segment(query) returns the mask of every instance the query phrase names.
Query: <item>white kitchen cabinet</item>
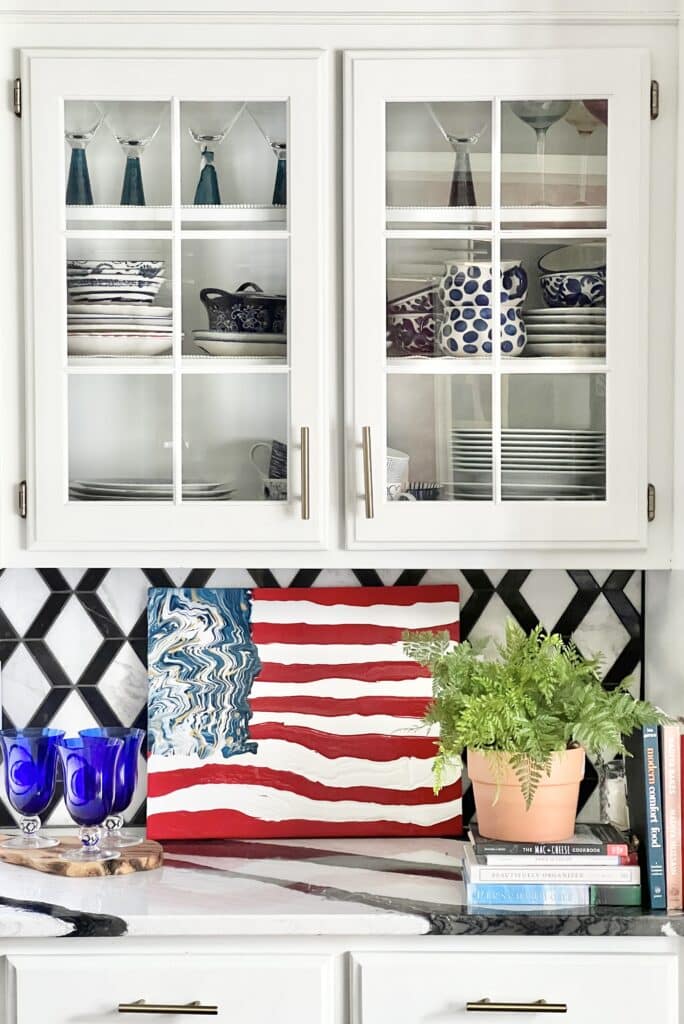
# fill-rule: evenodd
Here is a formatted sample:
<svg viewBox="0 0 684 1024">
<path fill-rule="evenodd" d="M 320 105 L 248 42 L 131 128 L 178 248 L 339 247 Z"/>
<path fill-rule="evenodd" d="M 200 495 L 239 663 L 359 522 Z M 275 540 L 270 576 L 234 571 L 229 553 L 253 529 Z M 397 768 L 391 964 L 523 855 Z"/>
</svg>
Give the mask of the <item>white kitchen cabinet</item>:
<svg viewBox="0 0 684 1024">
<path fill-rule="evenodd" d="M 355 548 L 461 549 L 643 549 L 647 542 L 647 408 L 644 387 L 648 357 L 649 60 L 647 51 L 425 52 L 351 52 L 346 56 L 347 252 L 347 426 L 350 477 L 348 541 Z M 582 135 L 569 120 L 578 108 L 587 121 Z"/>
<path fill-rule="evenodd" d="M 119 24 L 109 51 L 92 47 L 102 36 L 80 25 L 48 31 L 23 26 L 11 35 L 22 56 L 23 230 L 26 402 L 17 402 L 25 366 L 11 344 L 6 354 L 1 560 L 7 565 L 137 565 L 144 550 L 165 564 L 342 567 L 667 567 L 671 552 L 673 244 L 673 45 L 668 27 L 555 25 L 526 25 L 526 51 L 512 26 L 489 26 L 485 52 L 477 26 L 396 25 L 390 50 L 381 24 L 270 26 L 211 25 L 213 50 L 206 50 L 207 24 L 168 26 L 162 37 L 143 25 L 134 40 Z M 511 358 L 494 344 L 486 356 L 414 358 L 386 348 L 386 306 L 416 284 L 439 280 L 447 263 L 490 261 L 493 271 L 519 259 L 529 279 L 521 316 L 530 334 L 544 326 L 530 312 L 543 307 L 536 261 L 550 249 L 585 243 L 606 247 L 607 289 L 605 340 L 586 321 L 566 324 L 553 355 Z M 173 311 L 170 354 L 116 356 L 108 339 L 91 339 L 94 355 L 79 355 L 88 323 L 65 287 L 66 260 L 163 260 L 165 279 L 154 303 Z M 94 205 L 64 204 L 70 157 L 63 130 L 77 102 L 162 106 L 159 131 L 141 156 L 147 207 L 120 206 L 124 154 L 105 122 L 87 149 Z M 228 359 L 208 354 L 194 344 L 209 322 L 199 294 L 208 287 L 232 292 L 248 281 L 287 297 L 287 355 Z M 442 114 L 487 110 L 470 158 L 475 197 L 469 205 L 449 205 L 454 154 L 426 107 Z M 562 117 L 548 129 L 543 178 L 533 128 L 515 114 L 513 103 L 558 101 L 607 103 L 608 117 L 586 138 Z M 249 106 L 214 153 L 222 204 L 194 206 L 201 154 L 189 131 L 226 127 L 242 102 Z M 256 125 L 260 111 L 287 122 L 287 202 L 272 203 L 277 161 Z M 288 482 L 269 487 L 267 447 L 250 460 L 251 446 L 276 440 L 288 447 Z M 409 455 L 398 484 L 422 500 L 387 500 L 386 448 Z M 660 77 L 663 99 L 659 122 L 649 121 L 650 75 Z M 648 522 L 647 495 L 651 482 L 657 489 L 657 521 Z M 26 521 L 17 515 L 16 488 L 26 478 Z M 7 337 L 22 334 L 10 302 Z M 580 345 L 561 356 L 577 325 Z M 494 321 L 507 311 L 494 295 Z"/>
<path fill-rule="evenodd" d="M 507 953 L 465 953 L 457 958 L 436 952 L 398 954 L 368 953 L 353 956 L 352 979 L 352 1024 L 383 1024 L 390 1019 L 397 1024 L 447 1024 L 451 1022 L 502 1020 L 535 1021 L 562 1013 L 568 1024 L 598 1024 L 625 1016 L 651 1016 L 661 1024 L 678 1024 L 678 957 L 637 954 L 580 954 L 528 953 L 511 951 Z M 548 1011 L 538 1008 L 525 1009 L 542 1000 L 549 1005 Z M 494 1004 L 488 1012 L 483 1000 Z M 509 1012 L 497 1005 L 511 1004 Z"/>
<path fill-rule="evenodd" d="M 270 1024 L 275 1018 L 289 1024 L 333 1024 L 330 961 L 326 956 L 275 954 L 166 956 L 153 954 L 140 956 L 115 955 L 106 957 L 83 954 L 74 958 L 48 954 L 11 956 L 8 960 L 11 1006 L 9 1024 L 77 1024 L 86 1020 L 91 1024 L 117 1019 L 134 1021 L 153 1012 L 134 1008 L 136 1003 L 156 1004 L 160 1008 L 154 1019 L 177 1019 L 198 1015 L 202 1007 L 213 1006 L 219 1011 L 213 1015 L 217 1021 Z"/>
<path fill-rule="evenodd" d="M 324 543 L 328 510 L 323 461 L 325 276 L 320 253 L 326 214 L 322 167 L 325 56 L 318 51 L 191 52 L 35 51 L 23 54 L 28 364 L 28 545 L 38 550 L 111 548 L 280 549 L 316 548 Z M 78 135 L 75 149 L 83 159 L 81 134 L 100 123 L 86 150 L 88 181 L 80 164 L 74 170 L 64 131 Z M 288 449 L 289 473 L 269 455 L 273 440 Z M 219 190 L 197 191 L 201 168 L 217 177 Z M 123 273 L 122 261 L 136 261 L 131 277 Z M 192 135 L 215 139 L 200 146 Z M 263 300 L 251 283 L 270 297 Z"/>
</svg>

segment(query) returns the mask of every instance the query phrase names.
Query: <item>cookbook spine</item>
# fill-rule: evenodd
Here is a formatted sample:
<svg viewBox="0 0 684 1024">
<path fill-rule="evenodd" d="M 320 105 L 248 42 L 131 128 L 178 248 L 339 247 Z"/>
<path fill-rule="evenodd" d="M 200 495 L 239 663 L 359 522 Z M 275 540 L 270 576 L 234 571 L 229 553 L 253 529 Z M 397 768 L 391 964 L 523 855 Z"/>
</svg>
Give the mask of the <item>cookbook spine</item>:
<svg viewBox="0 0 684 1024">
<path fill-rule="evenodd" d="M 651 909 L 666 909 L 666 889 L 665 884 L 658 730 L 656 726 L 644 726 L 626 737 L 625 745 L 632 756 L 627 758 L 625 763 L 627 775 L 630 825 L 640 842 L 640 855 L 642 871 L 642 885 L 648 890 Z"/>
<path fill-rule="evenodd" d="M 660 726 L 662 771 L 661 782 L 663 810 L 663 823 L 665 850 L 665 874 L 667 909 L 682 910 L 682 899 L 681 770 L 680 747 L 680 732 L 677 723 Z"/>
</svg>

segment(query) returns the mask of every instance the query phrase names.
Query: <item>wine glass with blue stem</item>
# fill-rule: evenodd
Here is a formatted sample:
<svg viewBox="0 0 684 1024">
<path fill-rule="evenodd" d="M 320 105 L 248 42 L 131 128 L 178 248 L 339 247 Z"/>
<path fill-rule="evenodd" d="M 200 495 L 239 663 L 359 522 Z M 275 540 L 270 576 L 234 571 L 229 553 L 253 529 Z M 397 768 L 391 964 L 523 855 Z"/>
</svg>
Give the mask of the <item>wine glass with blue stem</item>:
<svg viewBox="0 0 684 1024">
<path fill-rule="evenodd" d="M 126 158 L 120 203 L 121 206 L 146 206 L 143 183 L 141 161 L 142 154 L 159 132 L 163 113 L 163 104 L 159 102 L 127 102 L 112 102 L 107 104 L 106 119 L 112 133 L 122 149 Z"/>
<path fill-rule="evenodd" d="M 287 202 L 287 120 L 285 103 L 259 103 L 251 106 L 246 104 L 247 112 L 276 158 L 276 172 L 272 200 L 272 206 L 285 206 Z"/>
<path fill-rule="evenodd" d="M 3 754 L 5 786 L 10 804 L 20 815 L 20 834 L 5 841 L 2 846 L 13 849 L 41 849 L 58 845 L 58 840 L 40 835 L 41 816 L 49 805 L 55 790 L 57 755 L 57 744 L 65 736 L 61 730 L 36 728 L 17 729 L 8 728 L 0 731 L 0 738 Z"/>
<path fill-rule="evenodd" d="M 66 193 L 66 205 L 93 205 L 93 197 L 87 161 L 86 150 L 102 123 L 104 115 L 98 104 L 92 101 L 69 101 L 65 106 L 65 138 L 71 151 Z"/>
<path fill-rule="evenodd" d="M 109 849 L 118 849 L 137 845 L 143 843 L 143 838 L 123 829 L 124 820 L 122 813 L 130 804 L 135 790 L 138 774 L 138 760 L 144 736 L 144 730 L 136 728 L 116 727 L 100 727 L 80 730 L 80 736 L 86 740 L 104 737 L 121 739 L 123 745 L 115 775 L 114 801 L 110 812 L 104 820 L 105 834 L 103 847 Z"/>
<path fill-rule="evenodd" d="M 119 858 L 119 851 L 111 849 L 105 850 L 101 847 L 103 825 L 113 806 L 118 763 L 123 747 L 123 740 L 112 737 L 98 737 L 86 738 L 80 737 L 62 739 L 57 746 L 63 770 L 65 804 L 71 817 L 79 826 L 80 849 L 66 851 L 62 856 L 69 861 L 82 862 L 93 862 Z"/>
</svg>

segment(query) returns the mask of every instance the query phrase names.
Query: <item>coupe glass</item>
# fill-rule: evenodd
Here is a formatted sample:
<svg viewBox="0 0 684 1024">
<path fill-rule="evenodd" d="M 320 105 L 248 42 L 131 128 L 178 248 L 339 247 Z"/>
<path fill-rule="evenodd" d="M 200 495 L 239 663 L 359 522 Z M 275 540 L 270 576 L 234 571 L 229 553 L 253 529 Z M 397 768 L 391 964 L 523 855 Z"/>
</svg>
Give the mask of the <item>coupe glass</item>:
<svg viewBox="0 0 684 1024">
<path fill-rule="evenodd" d="M 141 156 L 146 147 L 151 143 L 159 131 L 163 107 L 162 103 L 115 102 L 108 105 L 106 115 L 107 122 L 114 136 L 124 152 L 126 159 L 120 205 L 125 206 L 145 206 L 145 201 L 141 165 Z"/>
<path fill-rule="evenodd" d="M 582 145 L 581 166 L 579 184 L 579 195 L 576 205 L 587 206 L 586 192 L 588 173 L 588 140 L 601 122 L 590 112 L 582 101 L 573 101 L 565 116 L 565 120 L 575 128 L 580 138 Z"/>
<path fill-rule="evenodd" d="M 252 109 L 246 105 L 247 111 L 275 156 L 277 160 L 276 174 L 272 200 L 273 206 L 285 206 L 287 201 L 287 176 L 286 169 L 287 147 L 286 139 L 287 127 L 285 114 L 286 109 L 284 104 L 264 104 L 259 106 L 258 117 Z"/>
<path fill-rule="evenodd" d="M 214 165 L 214 149 L 222 143 L 229 134 L 245 108 L 245 103 L 233 102 L 207 107 L 202 117 L 202 129 L 188 128 L 193 141 L 199 145 L 201 155 L 200 174 L 193 201 L 194 205 L 220 205 L 221 201 L 217 175 Z"/>
<path fill-rule="evenodd" d="M 71 149 L 71 153 L 66 193 L 66 205 L 94 205 L 86 154 L 86 149 L 98 130 L 103 120 L 103 112 L 94 101 L 70 101 L 65 106 L 65 138 Z"/>
<path fill-rule="evenodd" d="M 137 780 L 138 770 L 138 759 L 145 731 L 136 728 L 114 727 L 102 727 L 80 730 L 80 736 L 86 740 L 96 740 L 103 737 L 120 739 L 123 744 L 115 776 L 113 806 L 104 821 L 106 832 L 103 846 L 108 849 L 133 846 L 143 843 L 142 838 L 122 829 L 124 822 L 122 813 L 131 803 Z"/>
<path fill-rule="evenodd" d="M 608 101 L 605 99 L 598 99 L 592 100 L 586 99 L 582 101 L 585 107 L 606 127 L 608 123 Z"/>
<path fill-rule="evenodd" d="M 546 100 L 542 101 L 516 101 L 510 103 L 510 107 L 516 116 L 535 131 L 537 143 L 537 157 L 541 179 L 541 196 L 540 205 L 546 206 L 545 160 L 546 142 L 547 133 L 550 127 L 565 116 L 570 106 L 570 101 L 558 100 Z"/>
<path fill-rule="evenodd" d="M 81 849 L 66 851 L 62 856 L 67 860 L 81 862 L 99 861 L 119 858 L 119 852 L 113 849 L 105 851 L 101 847 L 102 825 L 111 812 L 114 801 L 115 783 L 119 759 L 124 746 L 121 739 L 105 737 L 87 738 L 80 737 L 64 739 L 57 745 L 63 769 L 65 803 L 71 817 L 80 826 L 79 835 L 82 845 Z"/>
<path fill-rule="evenodd" d="M 482 102 L 472 103 L 426 103 L 429 113 L 443 137 L 452 148 L 455 154 L 455 161 L 450 190 L 449 206 L 476 206 L 476 200 L 470 162 L 470 152 L 479 140 L 488 123 L 490 115 L 490 104 Z"/>
<path fill-rule="evenodd" d="M 58 840 L 39 835 L 41 823 L 40 817 L 49 805 L 55 789 L 57 754 L 57 744 L 64 738 L 64 732 L 52 729 L 28 728 L 24 729 L 5 729 L 0 732 L 0 740 L 3 752 L 5 785 L 10 804 L 20 815 L 20 835 L 7 840 L 1 845 L 15 849 L 40 849 L 58 845 Z"/>
</svg>

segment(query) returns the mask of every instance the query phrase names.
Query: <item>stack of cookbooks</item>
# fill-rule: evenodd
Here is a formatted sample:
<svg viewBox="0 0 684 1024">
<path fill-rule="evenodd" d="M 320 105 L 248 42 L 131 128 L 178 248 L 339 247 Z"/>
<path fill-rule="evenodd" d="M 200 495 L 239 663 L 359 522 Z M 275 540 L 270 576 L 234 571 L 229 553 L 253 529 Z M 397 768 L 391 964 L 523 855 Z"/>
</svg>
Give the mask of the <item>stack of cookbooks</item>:
<svg viewBox="0 0 684 1024">
<path fill-rule="evenodd" d="M 566 841 L 549 843 L 515 843 L 489 839 L 480 835 L 475 826 L 469 829 L 470 843 L 464 847 L 463 874 L 468 904 L 475 906 L 641 906 L 640 873 L 637 856 L 622 833 L 611 825 L 593 824 L 576 824 L 576 835 Z"/>
</svg>

